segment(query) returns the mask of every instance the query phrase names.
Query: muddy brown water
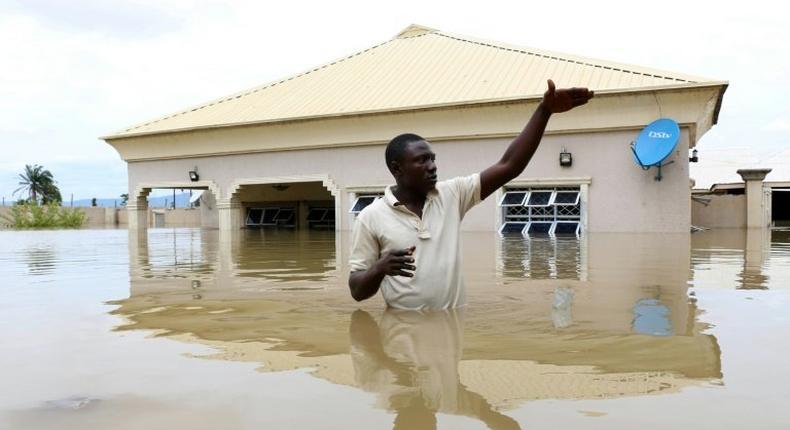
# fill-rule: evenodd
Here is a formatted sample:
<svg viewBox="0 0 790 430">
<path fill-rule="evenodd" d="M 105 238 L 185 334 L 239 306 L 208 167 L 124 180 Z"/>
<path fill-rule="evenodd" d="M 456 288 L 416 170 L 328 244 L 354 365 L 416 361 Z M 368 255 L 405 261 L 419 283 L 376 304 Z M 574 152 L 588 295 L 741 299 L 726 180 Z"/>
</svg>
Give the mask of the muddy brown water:
<svg viewBox="0 0 790 430">
<path fill-rule="evenodd" d="M 687 235 L 643 234 L 589 234 L 580 239 L 504 237 L 489 233 L 465 233 L 463 256 L 469 306 L 455 311 L 418 313 L 386 310 L 380 297 L 356 304 L 347 291 L 348 235 L 331 232 L 246 231 L 227 241 L 217 231 L 196 229 L 151 229 L 144 235 L 115 230 L 0 232 L 0 428 L 131 429 L 303 428 L 307 429 L 390 428 L 406 429 L 651 428 L 790 429 L 790 363 L 790 231 L 719 230 Z"/>
</svg>

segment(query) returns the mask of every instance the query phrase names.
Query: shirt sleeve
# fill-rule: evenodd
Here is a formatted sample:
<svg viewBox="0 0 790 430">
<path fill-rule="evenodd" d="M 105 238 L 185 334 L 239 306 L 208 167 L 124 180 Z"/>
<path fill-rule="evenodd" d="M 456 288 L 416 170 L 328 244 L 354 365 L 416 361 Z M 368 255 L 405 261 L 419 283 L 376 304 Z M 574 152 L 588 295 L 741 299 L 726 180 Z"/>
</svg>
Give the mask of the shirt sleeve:
<svg viewBox="0 0 790 430">
<path fill-rule="evenodd" d="M 459 199 L 459 206 L 460 216 L 462 217 L 473 207 L 481 202 L 481 185 L 479 172 L 471 175 L 463 177 L 458 177 L 450 180 L 451 187 Z"/>
<path fill-rule="evenodd" d="M 379 257 L 380 253 L 380 249 L 378 241 L 369 228 L 359 217 L 355 222 L 352 234 L 351 247 L 351 254 L 349 260 L 349 267 L 351 272 L 362 271 L 367 270 L 372 267 Z"/>
</svg>

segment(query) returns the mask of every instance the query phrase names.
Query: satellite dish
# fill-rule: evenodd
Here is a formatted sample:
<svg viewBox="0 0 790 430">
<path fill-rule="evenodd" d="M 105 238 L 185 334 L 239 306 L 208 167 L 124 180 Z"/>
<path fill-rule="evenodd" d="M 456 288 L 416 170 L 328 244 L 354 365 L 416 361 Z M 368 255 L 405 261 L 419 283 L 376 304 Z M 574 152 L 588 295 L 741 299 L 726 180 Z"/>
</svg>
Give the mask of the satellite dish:
<svg viewBox="0 0 790 430">
<path fill-rule="evenodd" d="M 642 169 L 647 170 L 652 167 L 658 167 L 658 172 L 655 179 L 659 181 L 662 179 L 661 168 L 674 162 L 663 163 L 671 154 L 677 145 L 680 135 L 680 130 L 678 124 L 674 120 L 667 118 L 662 118 L 653 122 L 644 128 L 639 134 L 635 142 L 631 143 L 631 149 L 633 153 L 635 161 Z"/>
</svg>

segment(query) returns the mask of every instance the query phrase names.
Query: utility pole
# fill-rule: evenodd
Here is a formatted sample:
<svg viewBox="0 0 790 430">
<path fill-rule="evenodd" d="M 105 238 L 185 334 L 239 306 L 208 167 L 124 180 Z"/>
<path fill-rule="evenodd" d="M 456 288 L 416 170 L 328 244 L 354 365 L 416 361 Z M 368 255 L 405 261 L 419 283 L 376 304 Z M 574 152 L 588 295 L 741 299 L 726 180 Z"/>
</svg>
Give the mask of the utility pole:
<svg viewBox="0 0 790 430">
<path fill-rule="evenodd" d="M 173 201 L 172 208 L 175 209 L 176 207 L 176 190 L 174 187 L 173 192 Z"/>
<path fill-rule="evenodd" d="M 70 202 L 70 207 L 73 207 L 73 193 L 71 193 Z"/>
</svg>

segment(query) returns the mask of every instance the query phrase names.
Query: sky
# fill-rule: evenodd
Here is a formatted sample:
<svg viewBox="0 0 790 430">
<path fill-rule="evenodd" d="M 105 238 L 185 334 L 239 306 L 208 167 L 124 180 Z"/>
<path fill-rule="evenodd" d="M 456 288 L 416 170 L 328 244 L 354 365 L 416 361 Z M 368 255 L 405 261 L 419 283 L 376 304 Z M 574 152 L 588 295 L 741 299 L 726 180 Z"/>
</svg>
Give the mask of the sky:
<svg viewBox="0 0 790 430">
<path fill-rule="evenodd" d="M 41 164 L 53 173 L 65 199 L 111 198 L 127 191 L 126 166 L 114 149 L 98 138 L 103 135 L 238 91 L 291 75 L 390 39 L 413 22 L 452 33 L 730 81 L 718 123 L 698 144 L 700 162 L 692 165 L 692 175 L 701 187 L 716 182 L 739 181 L 735 169 L 758 166 L 775 168 L 767 180 L 790 180 L 790 49 L 790 27 L 780 3 L 754 1 L 737 3 L 669 0 L 642 6 L 638 2 L 590 1 L 514 2 L 409 1 L 387 2 L 357 1 L 313 2 L 130 0 L 97 1 L 83 0 L 0 0 L 0 196 L 10 201 L 25 164 Z"/>
</svg>

